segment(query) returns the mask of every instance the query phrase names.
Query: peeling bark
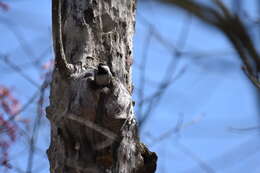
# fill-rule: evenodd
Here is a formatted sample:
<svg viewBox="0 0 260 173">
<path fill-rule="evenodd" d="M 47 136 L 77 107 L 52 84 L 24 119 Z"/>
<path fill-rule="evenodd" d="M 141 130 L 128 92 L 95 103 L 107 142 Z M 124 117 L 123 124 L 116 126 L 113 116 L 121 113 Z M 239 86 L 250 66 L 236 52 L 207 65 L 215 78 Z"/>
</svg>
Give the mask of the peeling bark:
<svg viewBox="0 0 260 173">
<path fill-rule="evenodd" d="M 55 68 L 51 86 L 50 105 L 46 110 L 48 118 L 51 124 L 51 143 L 47 152 L 50 163 L 50 172 L 55 173 L 85 173 L 90 172 L 105 173 L 155 173 L 157 157 L 155 153 L 148 150 L 146 146 L 139 141 L 137 130 L 137 124 L 134 114 L 132 100 L 132 88 L 131 74 L 132 52 L 132 39 L 134 31 L 135 17 L 135 0 L 76 0 L 72 1 L 66 0 L 53 0 L 53 35 L 55 55 Z M 104 66 L 108 68 L 100 68 Z"/>
</svg>

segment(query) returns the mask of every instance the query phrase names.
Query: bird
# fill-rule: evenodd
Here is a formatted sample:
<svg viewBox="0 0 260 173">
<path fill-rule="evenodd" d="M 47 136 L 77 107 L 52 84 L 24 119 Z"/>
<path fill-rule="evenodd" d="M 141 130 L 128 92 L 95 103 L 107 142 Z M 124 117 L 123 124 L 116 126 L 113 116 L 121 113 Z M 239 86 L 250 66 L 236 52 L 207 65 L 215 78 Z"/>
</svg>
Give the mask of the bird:
<svg viewBox="0 0 260 173">
<path fill-rule="evenodd" d="M 110 71 L 110 68 L 106 65 L 102 63 L 101 62 L 98 66 L 97 72 L 95 76 L 95 83 L 99 86 L 108 86 L 110 83 L 112 75 Z"/>
</svg>

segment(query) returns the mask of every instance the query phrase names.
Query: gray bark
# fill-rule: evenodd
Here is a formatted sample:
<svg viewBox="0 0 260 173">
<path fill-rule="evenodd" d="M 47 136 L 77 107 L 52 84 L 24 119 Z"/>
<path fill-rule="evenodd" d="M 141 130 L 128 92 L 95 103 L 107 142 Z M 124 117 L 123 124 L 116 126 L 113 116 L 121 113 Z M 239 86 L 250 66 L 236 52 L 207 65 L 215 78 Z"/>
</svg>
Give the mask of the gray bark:
<svg viewBox="0 0 260 173">
<path fill-rule="evenodd" d="M 135 0 L 53 0 L 52 4 L 53 36 L 55 56 L 55 67 L 51 87 L 50 104 L 46 110 L 48 118 L 51 124 L 51 143 L 47 152 L 50 163 L 50 172 L 75 173 L 97 172 L 134 173 L 155 173 L 157 157 L 155 153 L 148 150 L 145 145 L 139 141 L 137 130 L 137 123 L 134 115 L 132 99 L 131 97 L 133 88 L 131 78 L 132 50 L 132 40 L 134 32 L 135 16 Z M 108 66 L 108 72 L 102 73 L 102 66 Z"/>
</svg>

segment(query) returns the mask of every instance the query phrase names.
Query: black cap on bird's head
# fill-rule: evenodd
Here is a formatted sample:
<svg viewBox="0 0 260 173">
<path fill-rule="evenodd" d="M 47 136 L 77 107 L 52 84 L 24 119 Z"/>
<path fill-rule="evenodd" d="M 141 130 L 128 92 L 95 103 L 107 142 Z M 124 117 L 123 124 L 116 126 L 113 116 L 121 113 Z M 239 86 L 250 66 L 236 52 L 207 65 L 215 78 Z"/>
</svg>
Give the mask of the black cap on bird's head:
<svg viewBox="0 0 260 173">
<path fill-rule="evenodd" d="M 109 67 L 105 64 L 101 63 L 98 65 L 98 74 L 100 75 L 111 74 Z"/>
<path fill-rule="evenodd" d="M 111 77 L 112 75 L 110 71 L 110 69 L 106 64 L 100 63 L 98 66 L 98 68 L 95 74 L 94 80 L 97 86 L 103 87 L 109 85 L 111 81 Z"/>
</svg>

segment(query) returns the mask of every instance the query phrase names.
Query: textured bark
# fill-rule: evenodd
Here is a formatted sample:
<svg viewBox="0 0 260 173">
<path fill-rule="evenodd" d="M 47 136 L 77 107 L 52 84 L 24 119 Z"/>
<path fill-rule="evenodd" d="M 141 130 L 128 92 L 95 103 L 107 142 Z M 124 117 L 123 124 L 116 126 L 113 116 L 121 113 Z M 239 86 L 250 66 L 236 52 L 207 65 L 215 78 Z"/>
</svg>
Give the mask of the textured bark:
<svg viewBox="0 0 260 173">
<path fill-rule="evenodd" d="M 51 87 L 50 106 L 46 109 L 48 118 L 51 123 L 51 143 L 47 152 L 50 163 L 50 172 L 57 173 L 113 172 L 118 173 L 155 173 L 157 157 L 155 153 L 148 150 L 145 145 L 139 141 L 137 130 L 137 124 L 134 116 L 132 98 L 131 63 L 132 65 L 132 39 L 134 31 L 135 15 L 135 0 L 53 0 L 52 4 L 53 6 L 53 35 L 55 55 L 55 68 Z M 97 82 L 100 77 L 100 68 L 101 64 L 107 66 L 111 72 L 105 75 L 107 82 L 101 85 Z"/>
</svg>

